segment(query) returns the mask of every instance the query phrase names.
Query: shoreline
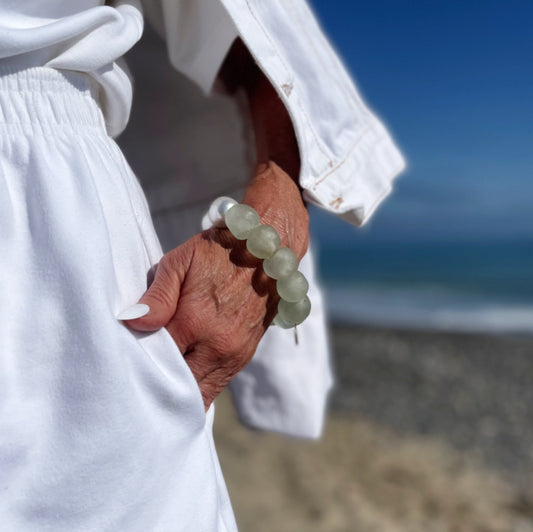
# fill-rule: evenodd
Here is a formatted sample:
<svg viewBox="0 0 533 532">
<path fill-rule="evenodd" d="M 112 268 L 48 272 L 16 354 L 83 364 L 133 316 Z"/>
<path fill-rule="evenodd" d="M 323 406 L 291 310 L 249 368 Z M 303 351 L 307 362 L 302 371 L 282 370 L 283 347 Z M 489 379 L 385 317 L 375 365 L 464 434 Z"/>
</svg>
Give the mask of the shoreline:
<svg viewBox="0 0 533 532">
<path fill-rule="evenodd" d="M 507 330 L 504 329 L 498 330 L 483 328 L 468 327 L 466 324 L 463 328 L 459 328 L 422 324 L 418 325 L 410 323 L 405 324 L 399 323 L 380 323 L 371 319 L 344 319 L 334 316 L 329 318 L 329 326 L 330 330 L 337 329 L 366 329 L 376 331 L 391 331 L 400 333 L 404 332 L 417 334 L 419 333 L 438 334 L 458 336 L 502 337 L 506 339 L 516 339 L 533 340 L 533 330 L 517 330 L 519 329 Z"/>
</svg>

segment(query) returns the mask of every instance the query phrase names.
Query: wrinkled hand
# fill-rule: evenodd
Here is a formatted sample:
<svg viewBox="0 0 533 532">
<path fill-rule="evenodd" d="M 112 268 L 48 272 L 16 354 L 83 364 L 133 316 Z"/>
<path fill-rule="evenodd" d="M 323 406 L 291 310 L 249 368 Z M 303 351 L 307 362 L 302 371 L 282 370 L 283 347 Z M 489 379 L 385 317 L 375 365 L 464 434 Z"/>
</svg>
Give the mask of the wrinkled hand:
<svg viewBox="0 0 533 532">
<path fill-rule="evenodd" d="M 197 235 L 165 255 L 158 264 L 153 282 L 140 301 L 151 308 L 146 316 L 126 322 L 131 328 L 141 331 L 154 331 L 165 326 L 177 344 L 199 385 L 206 410 L 231 380 L 251 359 L 261 338 L 277 312 L 278 297 L 275 284 L 262 270 L 262 261 L 252 256 L 246 249 L 245 241 L 236 240 L 226 228 L 213 228 Z M 263 223 L 268 223 L 277 229 L 284 245 L 290 247 L 301 258 L 308 247 L 308 216 L 299 191 L 293 180 L 274 163 L 261 166 L 248 188 L 244 202 L 257 210 Z"/>
</svg>

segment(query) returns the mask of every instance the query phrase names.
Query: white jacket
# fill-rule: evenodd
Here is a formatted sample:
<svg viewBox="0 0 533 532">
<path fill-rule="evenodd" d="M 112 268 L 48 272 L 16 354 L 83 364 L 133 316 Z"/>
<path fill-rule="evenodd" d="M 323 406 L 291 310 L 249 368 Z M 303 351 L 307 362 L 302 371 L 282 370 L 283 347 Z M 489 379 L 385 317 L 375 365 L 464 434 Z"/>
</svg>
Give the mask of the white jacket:
<svg viewBox="0 0 533 532">
<path fill-rule="evenodd" d="M 118 136 L 128 123 L 132 100 L 132 81 L 122 57 L 141 37 L 143 29 L 143 7 L 148 18 L 164 37 L 172 66 L 192 80 L 207 94 L 211 92 L 216 75 L 233 40 L 239 35 L 246 44 L 285 104 L 293 121 L 301 156 L 300 184 L 307 199 L 355 224 L 363 224 L 391 189 L 391 181 L 404 168 L 404 161 L 384 127 L 363 103 L 350 77 L 320 29 L 312 13 L 304 0 L 120 0 L 105 4 L 104 0 L 27 1 L 0 3 L 0 62 L 6 67 L 46 66 L 59 70 L 87 72 L 99 86 L 99 98 L 109 135 Z M 320 434 L 326 397 L 331 384 L 321 295 L 312 281 L 313 313 L 301 328 L 299 348 L 294 347 L 292 333 L 274 329 L 268 332 L 252 363 L 233 383 L 242 418 L 250 424 L 300 435 Z M 193 189 L 176 182 L 154 185 L 151 170 L 138 174 L 146 188 L 164 244 L 173 239 L 176 245 L 187 231 L 177 232 L 171 216 L 157 216 L 158 211 L 172 211 L 175 195 L 190 203 L 197 201 Z M 307 257 L 301 265 L 313 282 L 311 262 Z M 242 187 L 247 174 L 236 168 L 235 175 L 240 177 L 234 184 Z M 216 184 L 208 183 L 212 195 L 216 195 Z"/>
<path fill-rule="evenodd" d="M 231 43 L 237 34 L 242 38 L 284 102 L 294 123 L 302 160 L 300 183 L 308 199 L 358 225 L 366 221 L 383 198 L 390 192 L 392 179 L 405 167 L 404 160 L 382 124 L 363 102 L 347 72 L 318 25 L 312 12 L 304 0 L 271 0 L 267 2 L 250 0 L 161 0 L 144 0 L 148 15 L 157 27 L 164 28 L 171 62 L 179 70 L 195 81 L 206 92 L 210 91 L 219 67 Z"/>
</svg>

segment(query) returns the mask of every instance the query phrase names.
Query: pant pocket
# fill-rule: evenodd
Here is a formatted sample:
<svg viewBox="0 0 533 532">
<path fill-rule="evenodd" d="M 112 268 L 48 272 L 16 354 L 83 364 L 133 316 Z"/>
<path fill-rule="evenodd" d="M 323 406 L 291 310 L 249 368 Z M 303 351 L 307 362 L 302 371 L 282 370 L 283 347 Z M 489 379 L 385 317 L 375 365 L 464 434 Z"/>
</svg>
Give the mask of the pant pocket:
<svg viewBox="0 0 533 532">
<path fill-rule="evenodd" d="M 133 331 L 138 341 L 151 361 L 156 367 L 163 378 L 160 384 L 168 390 L 177 401 L 174 408 L 180 408 L 180 415 L 184 414 L 183 410 L 187 410 L 186 414 L 205 427 L 206 415 L 203 400 L 198 383 L 174 340 L 167 329 L 164 327 L 152 333 L 140 333 Z"/>
</svg>

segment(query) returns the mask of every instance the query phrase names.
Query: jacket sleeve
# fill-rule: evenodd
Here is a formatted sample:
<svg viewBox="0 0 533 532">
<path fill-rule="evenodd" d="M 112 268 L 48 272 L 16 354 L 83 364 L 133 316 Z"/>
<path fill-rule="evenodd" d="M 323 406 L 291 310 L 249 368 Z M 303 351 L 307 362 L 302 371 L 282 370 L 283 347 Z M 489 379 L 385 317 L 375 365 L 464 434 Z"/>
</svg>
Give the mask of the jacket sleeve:
<svg viewBox="0 0 533 532">
<path fill-rule="evenodd" d="M 160 0 L 156 10 L 156 0 L 145 0 L 148 17 L 165 33 L 170 61 L 174 67 L 195 81 L 205 93 L 209 93 L 223 60 L 236 36 L 240 36 L 282 99 L 292 119 L 298 142 L 301 160 L 300 184 L 307 200 L 339 215 L 351 223 L 360 225 L 367 221 L 381 201 L 390 193 L 393 179 L 405 168 L 404 159 L 381 122 L 362 100 L 350 76 L 319 26 L 314 15 L 304 0 L 270 0 L 266 2 L 255 0 Z"/>
</svg>

